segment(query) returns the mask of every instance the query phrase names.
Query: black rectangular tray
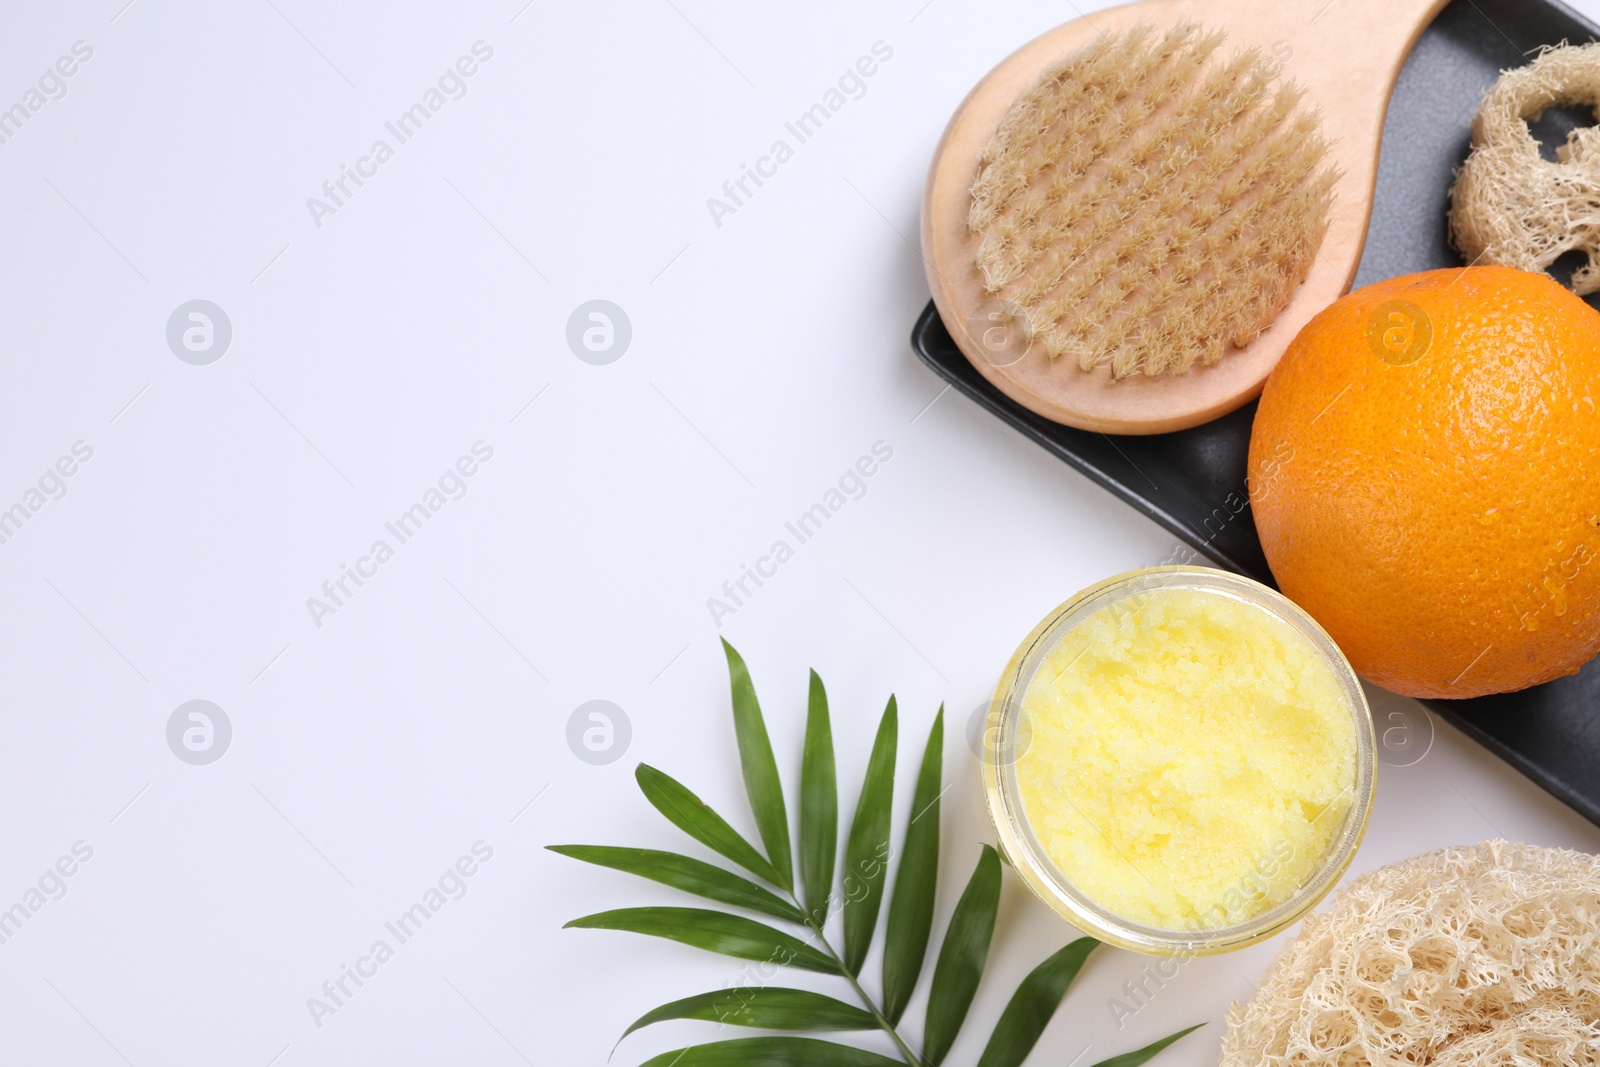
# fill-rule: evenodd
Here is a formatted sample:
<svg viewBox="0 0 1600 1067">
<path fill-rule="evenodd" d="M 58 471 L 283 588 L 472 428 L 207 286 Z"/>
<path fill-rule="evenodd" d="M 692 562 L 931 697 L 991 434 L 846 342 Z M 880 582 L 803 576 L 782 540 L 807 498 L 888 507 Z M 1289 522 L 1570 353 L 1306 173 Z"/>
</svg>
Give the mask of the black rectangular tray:
<svg viewBox="0 0 1600 1067">
<path fill-rule="evenodd" d="M 1445 236 L 1447 192 L 1469 146 L 1469 126 L 1483 94 L 1503 68 L 1521 65 L 1540 44 L 1593 42 L 1600 31 L 1577 14 L 1549 0 L 1454 0 L 1427 29 L 1401 72 L 1386 119 L 1374 208 L 1356 286 L 1413 271 L 1462 265 Z M 1255 404 L 1191 430 L 1155 436 L 1111 436 L 1065 427 L 1027 411 L 991 386 L 964 358 L 930 302 L 913 330 L 913 347 L 932 368 L 967 396 L 1221 565 L 1272 584 L 1249 509 L 1245 478 L 1247 446 Z M 1597 658 L 1578 675 L 1520 692 L 1456 701 L 1423 702 L 1593 822 L 1600 825 L 1600 662 Z M 1554 107 L 1534 128 L 1544 144 L 1563 143 L 1568 129 L 1594 119 L 1580 111 Z M 1329 48 L 1358 44 L 1328 41 Z"/>
</svg>

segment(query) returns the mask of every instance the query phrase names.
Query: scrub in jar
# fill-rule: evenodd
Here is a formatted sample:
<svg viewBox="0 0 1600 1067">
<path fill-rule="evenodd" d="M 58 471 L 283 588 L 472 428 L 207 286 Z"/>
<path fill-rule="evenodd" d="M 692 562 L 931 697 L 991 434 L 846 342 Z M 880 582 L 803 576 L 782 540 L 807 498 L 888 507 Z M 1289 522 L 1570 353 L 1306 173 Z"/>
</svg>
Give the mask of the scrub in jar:
<svg viewBox="0 0 1600 1067">
<path fill-rule="evenodd" d="M 1356 797 L 1358 744 L 1351 704 L 1327 658 L 1298 630 L 1269 610 L 1220 592 L 1178 587 L 1145 589 L 1099 608 L 1071 629 L 1044 658 L 1022 698 L 1022 713 L 1032 738 L 1015 767 L 1022 808 L 1035 837 L 1061 874 L 1085 897 L 1127 921 L 1163 930 L 1211 931 L 1249 920 L 1289 898 L 1317 872 Z"/>
</svg>

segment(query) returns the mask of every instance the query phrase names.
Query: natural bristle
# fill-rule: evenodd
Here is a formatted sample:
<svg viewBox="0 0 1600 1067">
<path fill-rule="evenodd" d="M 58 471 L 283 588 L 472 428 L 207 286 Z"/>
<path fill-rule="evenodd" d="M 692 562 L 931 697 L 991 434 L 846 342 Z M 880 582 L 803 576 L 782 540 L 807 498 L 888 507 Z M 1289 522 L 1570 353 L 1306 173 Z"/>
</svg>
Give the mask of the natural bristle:
<svg viewBox="0 0 1600 1067">
<path fill-rule="evenodd" d="M 1185 22 L 1160 35 L 1145 27 L 1095 41 L 1058 61 L 1011 107 L 980 157 L 967 224 L 978 240 L 975 264 L 989 293 L 1026 316 L 1026 325 L 1052 359 L 1068 354 L 1083 371 L 1106 365 L 1114 378 L 1182 372 L 1219 361 L 1229 345 L 1245 345 L 1276 317 L 1309 271 L 1324 235 L 1336 172 L 1322 164 L 1327 150 L 1317 115 L 1301 106 L 1303 94 L 1255 49 L 1224 59 L 1217 56 L 1225 34 Z"/>
</svg>

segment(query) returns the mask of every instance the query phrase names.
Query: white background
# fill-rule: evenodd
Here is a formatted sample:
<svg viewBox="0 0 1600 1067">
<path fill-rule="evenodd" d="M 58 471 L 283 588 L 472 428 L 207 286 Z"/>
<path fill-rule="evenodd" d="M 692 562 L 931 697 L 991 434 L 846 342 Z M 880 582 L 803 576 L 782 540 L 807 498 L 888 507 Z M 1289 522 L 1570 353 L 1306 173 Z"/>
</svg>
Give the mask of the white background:
<svg viewBox="0 0 1600 1067">
<path fill-rule="evenodd" d="M 988 832 L 963 728 L 1019 639 L 1047 610 L 1086 583 L 1169 556 L 1172 538 L 941 384 L 908 350 L 907 333 L 928 298 L 914 236 L 924 168 L 945 120 L 965 92 L 1002 54 L 1073 13 L 1063 4 L 956 0 L 752 6 L 695 1 L 321 5 L 298 0 L 144 0 L 24 6 L 12 0 L 0 36 L 0 107 L 9 106 L 80 39 L 94 55 L 0 152 L 4 385 L 0 390 L 0 508 L 18 501 L 80 439 L 94 455 L 0 550 L 5 743 L 0 752 L 0 909 L 12 904 L 79 840 L 94 854 L 0 951 L 0 1062 L 99 1065 L 602 1064 L 626 1023 L 656 1004 L 735 980 L 739 965 L 662 941 L 559 927 L 605 906 L 693 903 L 675 892 L 543 852 L 561 841 L 699 849 L 649 810 L 630 780 L 637 760 L 668 769 L 746 830 L 720 650 L 707 603 L 880 440 L 894 457 L 721 628 L 752 666 L 787 781 L 796 778 L 807 667 L 829 684 L 847 818 L 878 713 L 890 691 L 902 702 L 902 767 L 913 764 L 939 702 L 950 706 L 941 926 Z M 1429 754 L 1410 768 L 1386 767 L 1359 869 L 1491 835 L 1600 850 L 1600 832 L 1443 723 Z M 1119 1034 L 1106 1002 L 1144 961 L 1105 949 L 1088 966 L 1030 1062 L 1089 1064 L 1196 1021 L 1209 1024 L 1157 1063 L 1212 1063 L 1230 999 L 1245 997 L 1277 946 L 1189 963 Z M 1009 880 L 989 974 L 952 1063 L 970 1063 L 1016 981 L 1071 933 Z M 480 839 L 494 858 L 336 1013 L 315 1025 L 306 1003 Z M 320 628 L 306 604 L 478 440 L 494 458 Z M 705 205 L 879 40 L 894 54 L 838 114 L 719 228 Z M 480 39 L 494 56 L 320 228 L 306 205 L 432 85 Z M 168 315 L 194 297 L 216 301 L 232 320 L 231 348 L 208 367 L 180 362 L 164 340 Z M 634 340 L 611 366 L 581 363 L 564 341 L 568 315 L 596 297 L 626 309 Z M 222 760 L 191 767 L 167 748 L 168 715 L 197 697 L 223 707 L 235 734 Z M 626 757 L 591 767 L 567 747 L 567 716 L 588 699 L 614 700 L 633 723 Z M 719 1035 L 708 1024 L 671 1023 L 629 1038 L 614 1063 Z"/>
</svg>

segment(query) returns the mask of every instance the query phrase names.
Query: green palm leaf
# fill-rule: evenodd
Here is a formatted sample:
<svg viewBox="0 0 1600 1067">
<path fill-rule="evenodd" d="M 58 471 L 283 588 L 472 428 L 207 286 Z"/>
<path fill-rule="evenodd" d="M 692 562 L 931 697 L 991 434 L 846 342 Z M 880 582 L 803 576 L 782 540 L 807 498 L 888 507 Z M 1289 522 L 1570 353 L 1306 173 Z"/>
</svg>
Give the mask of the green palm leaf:
<svg viewBox="0 0 1600 1067">
<path fill-rule="evenodd" d="M 1018 1067 L 1029 1054 L 1064 997 L 1068 988 L 1089 954 L 1100 942 L 1085 936 L 1073 941 L 1040 964 L 1023 980 L 1004 1010 L 978 1063 L 978 1067 Z"/>
<path fill-rule="evenodd" d="M 822 680 L 812 671 L 799 790 L 798 873 L 782 787 L 766 727 L 744 660 L 725 642 L 741 768 L 762 848 L 747 839 L 680 782 L 647 764 L 636 768 L 636 780 L 650 804 L 691 837 L 780 891 L 776 894 L 742 875 L 689 856 L 648 849 L 574 845 L 547 846 L 559 855 L 632 874 L 729 906 L 808 928 L 806 940 L 742 915 L 700 908 L 644 907 L 601 912 L 573 920 L 566 927 L 633 932 L 760 963 L 791 966 L 848 979 L 863 1007 L 801 989 L 752 986 L 703 993 L 661 1005 L 637 1019 L 622 1036 L 661 1021 L 692 1020 L 789 1032 L 881 1029 L 896 1046 L 901 1060 L 807 1036 L 762 1036 L 692 1046 L 654 1057 L 644 1067 L 933 1067 L 945 1062 L 970 1011 L 992 945 L 1005 857 L 987 845 L 956 906 L 932 972 L 922 1055 L 913 1051 L 897 1029 L 926 962 L 938 879 L 944 708 L 935 719 L 922 757 L 886 923 L 882 999 L 876 1004 L 856 981 L 873 940 L 887 880 L 898 744 L 898 702 L 891 696 L 880 720 L 846 841 L 843 873 L 835 871 L 839 832 L 838 786 L 829 708 Z M 1087 936 L 1071 943 L 1037 966 L 1017 987 L 988 1040 L 977 1067 L 1018 1067 L 1029 1056 L 1097 942 Z M 836 873 L 843 894 L 843 951 L 838 953 L 823 934 Z M 1095 1067 L 1139 1067 L 1195 1028 L 1190 1028 Z"/>
<path fill-rule="evenodd" d="M 801 777 L 799 862 L 806 909 L 810 920 L 820 926 L 826 920 L 835 869 L 837 846 L 837 795 L 834 753 L 827 696 L 821 679 L 813 669 L 811 675 Z"/>
<path fill-rule="evenodd" d="M 774 885 L 783 885 L 780 875 L 766 859 L 741 835 L 697 796 L 670 776 L 646 764 L 640 764 L 636 769 L 635 779 L 649 802 L 671 822 L 703 844 Z"/>
<path fill-rule="evenodd" d="M 557 845 L 545 847 L 552 852 L 585 862 L 626 872 L 722 903 L 757 911 L 772 917 L 796 923 L 804 922 L 805 916 L 799 909 L 759 886 L 733 873 L 696 859 L 662 851 L 602 846 Z"/>
<path fill-rule="evenodd" d="M 740 987 L 699 994 L 664 1005 L 642 1016 L 627 1028 L 623 1037 L 641 1028 L 661 1021 L 687 1019 L 717 1022 L 721 1024 L 787 1031 L 841 1031 L 874 1029 L 879 1024 L 868 1012 L 819 993 L 779 987 Z"/>
<path fill-rule="evenodd" d="M 858 975 L 871 943 L 881 902 L 888 861 L 898 723 L 896 699 L 891 695 L 879 726 L 846 847 L 843 886 L 845 902 L 843 908 L 844 963 L 851 975 Z"/>
<path fill-rule="evenodd" d="M 942 705 L 931 728 L 913 798 L 911 813 L 888 913 L 883 964 L 883 1011 L 891 1023 L 898 1023 L 911 996 L 924 963 L 931 928 L 938 871 L 943 725 Z"/>
<path fill-rule="evenodd" d="M 640 1067 L 904 1067 L 902 1062 L 878 1054 L 812 1038 L 778 1037 L 757 1037 L 700 1045 L 665 1053 L 649 1060 Z"/>
<path fill-rule="evenodd" d="M 735 730 L 745 784 L 754 817 L 769 860 L 780 877 L 776 884 L 787 890 L 793 889 L 793 867 L 787 813 L 779 775 L 764 721 L 746 665 L 735 649 L 724 638 L 723 645 L 729 669 Z"/>
<path fill-rule="evenodd" d="M 1158 1053 L 1184 1036 L 1200 1028 L 1203 1024 L 1197 1024 L 1168 1036 L 1138 1050 L 1103 1060 L 1093 1067 L 1138 1067 Z"/>
<path fill-rule="evenodd" d="M 934 970 L 927 1008 L 923 1053 L 928 1063 L 936 1067 L 946 1058 L 965 1020 L 985 967 L 996 919 L 1001 889 L 1001 868 L 998 854 L 993 847 L 985 845 L 976 868 L 955 908 Z"/>
<path fill-rule="evenodd" d="M 830 974 L 839 974 L 838 965 L 834 960 L 792 936 L 750 919 L 707 909 L 656 907 L 612 910 L 569 921 L 565 928 L 617 930 L 664 938 L 695 947 L 743 959 L 790 966 Z"/>
</svg>

